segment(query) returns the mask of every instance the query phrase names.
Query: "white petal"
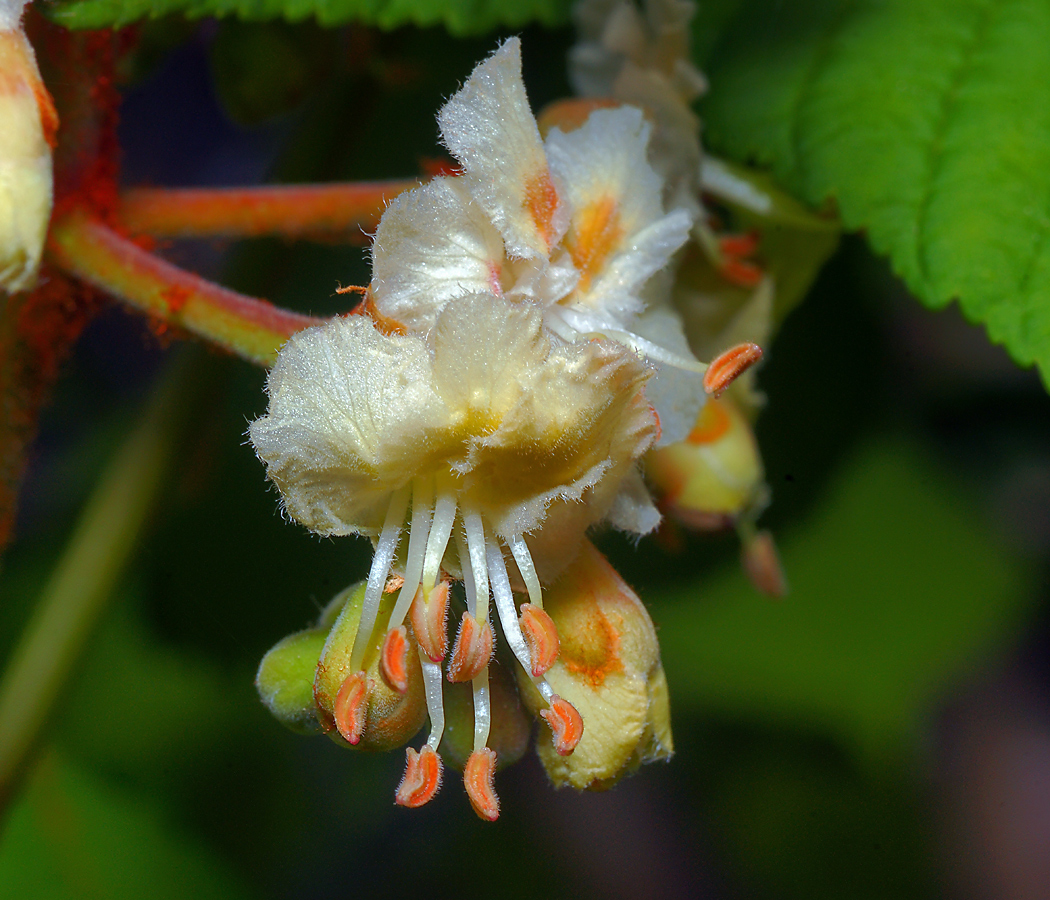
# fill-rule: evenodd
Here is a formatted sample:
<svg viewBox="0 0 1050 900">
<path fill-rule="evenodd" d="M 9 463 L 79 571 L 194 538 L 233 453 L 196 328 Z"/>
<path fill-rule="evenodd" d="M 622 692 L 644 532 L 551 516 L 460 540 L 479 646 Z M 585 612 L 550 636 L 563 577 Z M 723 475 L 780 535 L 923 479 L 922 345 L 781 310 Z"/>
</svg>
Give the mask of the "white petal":
<svg viewBox="0 0 1050 900">
<path fill-rule="evenodd" d="M 381 313 L 402 323 L 410 330 L 426 330 L 433 326 L 439 311 L 450 298 L 479 292 L 498 293 L 502 292 L 501 273 L 505 260 L 502 239 L 483 211 L 474 203 L 461 179 L 444 177 L 402 194 L 391 203 L 381 219 L 373 245 L 373 288 L 376 306 Z"/>
<path fill-rule="evenodd" d="M 282 350 L 266 384 L 270 397 L 268 413 L 250 425 L 251 442 L 280 490 L 289 515 L 319 534 L 379 533 L 390 493 L 408 482 L 420 470 L 429 436 L 444 425 L 448 412 L 434 390 L 429 353 L 421 337 L 381 335 L 366 317 L 352 315 L 295 334 Z"/>
<path fill-rule="evenodd" d="M 521 76 L 520 41 L 512 37 L 476 68 L 459 92 L 454 95 L 437 115 L 444 144 L 463 166 L 473 196 L 504 237 L 509 255 L 525 258 L 546 257 L 565 232 L 568 215 L 550 173 L 536 121 L 530 109 Z"/>
</svg>

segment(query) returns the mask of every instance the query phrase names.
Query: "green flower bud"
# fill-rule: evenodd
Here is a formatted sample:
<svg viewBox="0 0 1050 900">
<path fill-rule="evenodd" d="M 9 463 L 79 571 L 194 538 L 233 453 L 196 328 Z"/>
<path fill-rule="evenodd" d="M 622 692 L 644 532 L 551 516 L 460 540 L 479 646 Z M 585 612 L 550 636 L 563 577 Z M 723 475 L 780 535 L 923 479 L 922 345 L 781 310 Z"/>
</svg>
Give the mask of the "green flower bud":
<svg viewBox="0 0 1050 900">
<path fill-rule="evenodd" d="M 316 714 L 313 685 L 317 664 L 327 638 L 327 630 L 315 627 L 286 636 L 264 656 L 259 667 L 255 683 L 261 699 L 268 709 L 280 722 L 293 731 L 303 734 L 319 734 L 322 730 Z"/>
</svg>

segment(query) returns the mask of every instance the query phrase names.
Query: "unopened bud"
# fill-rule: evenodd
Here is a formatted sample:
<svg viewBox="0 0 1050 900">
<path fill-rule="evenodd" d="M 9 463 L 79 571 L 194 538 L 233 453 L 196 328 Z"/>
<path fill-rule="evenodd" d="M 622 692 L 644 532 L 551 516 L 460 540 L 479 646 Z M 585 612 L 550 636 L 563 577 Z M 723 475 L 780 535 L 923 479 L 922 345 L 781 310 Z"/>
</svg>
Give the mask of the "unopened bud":
<svg viewBox="0 0 1050 900">
<path fill-rule="evenodd" d="M 20 26 L 21 4 L 3 3 L 0 7 L 0 290 L 11 293 L 32 288 L 39 267 L 50 217 L 52 201 L 52 167 L 51 148 L 58 120 L 51 99 L 41 80 L 34 53 Z"/>
<path fill-rule="evenodd" d="M 707 530 L 727 527 L 741 514 L 762 505 L 766 495 L 761 457 L 750 423 L 730 399 L 709 399 L 701 410 L 696 423 L 686 440 L 652 450 L 646 457 L 645 474 L 661 508 L 668 514 L 690 527 Z"/>
<path fill-rule="evenodd" d="M 583 720 L 583 734 L 570 754 L 560 754 L 569 748 L 542 739 L 536 744 L 540 758 L 555 786 L 569 785 L 582 789 L 605 789 L 644 762 L 669 758 L 673 751 L 666 681 L 661 667 L 655 629 L 641 601 L 593 546 L 585 542 L 578 558 L 544 594 L 544 608 L 556 626 L 561 645 L 559 658 L 544 676 L 558 698 L 568 702 Z M 545 703 L 529 679 L 519 678 L 525 700 L 538 715 L 553 707 Z"/>
<path fill-rule="evenodd" d="M 331 618 L 331 611 L 342 603 L 317 662 L 312 691 L 322 730 L 339 743 L 350 743 L 363 749 L 386 750 L 403 745 L 420 730 L 427 714 L 421 669 L 416 653 L 406 653 L 403 675 L 405 688 L 403 692 L 388 684 L 382 672 L 383 650 L 387 643 L 387 627 L 397 594 L 382 594 L 376 626 L 368 639 L 360 670 L 351 669 L 351 655 L 361 616 L 365 587 L 363 583 L 347 589 L 335 598 L 323 617 Z"/>
<path fill-rule="evenodd" d="M 327 638 L 326 629 L 309 629 L 285 637 L 265 655 L 258 670 L 255 683 L 263 703 L 280 722 L 293 731 L 304 734 L 320 733 L 322 729 L 317 717 L 313 691 L 314 678 L 318 661 Z"/>
</svg>

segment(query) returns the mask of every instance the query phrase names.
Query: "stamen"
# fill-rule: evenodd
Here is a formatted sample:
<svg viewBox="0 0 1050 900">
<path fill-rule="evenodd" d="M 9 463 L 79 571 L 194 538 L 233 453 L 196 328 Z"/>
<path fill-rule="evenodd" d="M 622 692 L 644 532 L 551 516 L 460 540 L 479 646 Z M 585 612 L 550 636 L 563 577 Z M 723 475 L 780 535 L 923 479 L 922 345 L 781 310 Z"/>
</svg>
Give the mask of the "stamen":
<svg viewBox="0 0 1050 900">
<path fill-rule="evenodd" d="M 410 747 L 406 749 L 406 769 L 395 795 L 395 804 L 410 808 L 417 808 L 429 802 L 435 795 L 440 787 L 443 769 L 440 757 L 429 745 L 424 745 L 419 752 Z"/>
<path fill-rule="evenodd" d="M 427 543 L 422 581 L 425 590 L 430 591 L 437 582 L 441 564 L 450 538 L 456 514 L 457 501 L 454 493 L 443 493 L 438 497 L 435 507 L 433 521 Z"/>
<path fill-rule="evenodd" d="M 474 711 L 474 751 L 483 749 L 488 741 L 491 725 L 491 707 L 489 691 L 489 672 L 486 666 L 475 677 L 472 683 Z"/>
<path fill-rule="evenodd" d="M 587 338 L 606 338 L 621 344 L 653 361 L 665 364 L 678 369 L 703 374 L 708 371 L 708 365 L 693 359 L 673 353 L 665 348 L 631 332 L 616 330 L 604 329 L 599 332 L 593 332 L 582 334 Z"/>
<path fill-rule="evenodd" d="M 403 625 L 388 631 L 381 650 L 380 665 L 380 672 L 385 682 L 393 689 L 403 694 L 407 691 L 408 683 L 407 661 L 409 648 L 406 629 Z"/>
<path fill-rule="evenodd" d="M 530 603 L 536 607 L 542 610 L 542 591 L 534 563 L 527 545 L 521 535 L 512 535 L 507 542 L 526 587 L 529 597 Z"/>
<path fill-rule="evenodd" d="M 448 582 L 443 582 L 431 590 L 429 598 L 425 598 L 422 585 L 418 590 L 410 612 L 410 619 L 417 642 L 432 662 L 440 663 L 447 651 L 447 618 L 450 586 Z"/>
<path fill-rule="evenodd" d="M 488 568 L 494 598 L 498 613 L 505 635 L 513 653 L 526 672 L 531 673 L 532 667 L 531 657 L 520 628 L 518 618 L 503 556 L 497 542 L 494 540 L 486 544 Z"/>
<path fill-rule="evenodd" d="M 477 602 L 475 582 L 465 535 L 461 529 L 455 529 L 455 537 L 463 575 L 463 581 L 466 598 L 467 610 L 472 616 L 477 616 Z"/>
<path fill-rule="evenodd" d="M 744 570 L 753 585 L 768 596 L 779 599 L 785 596 L 789 589 L 773 537 L 769 531 L 763 530 L 749 537 L 743 535 L 742 562 Z"/>
<path fill-rule="evenodd" d="M 369 574 L 359 624 L 351 654 L 350 669 L 356 671 L 361 669 L 366 649 L 374 628 L 382 592 L 396 549 L 407 510 L 411 490 L 408 485 L 394 493 L 389 506 L 379 540 L 377 544 Z"/>
<path fill-rule="evenodd" d="M 480 621 L 488 621 L 489 585 L 484 527 L 481 515 L 475 512 L 465 512 L 463 516 L 464 527 L 468 548 L 470 569 L 475 588 L 477 609 L 471 613 Z"/>
<path fill-rule="evenodd" d="M 464 769 L 464 784 L 473 809 L 479 817 L 488 821 L 495 821 L 499 814 L 499 801 L 494 789 L 494 780 L 496 760 L 496 752 L 484 746 L 470 755 Z"/>
<path fill-rule="evenodd" d="M 549 709 L 540 711 L 540 716 L 545 719 L 552 729 L 554 746 L 559 755 L 565 756 L 573 752 L 583 735 L 583 720 L 579 713 L 572 704 L 555 694 L 551 697 Z"/>
<path fill-rule="evenodd" d="M 353 673 L 345 678 L 337 694 L 333 710 L 336 725 L 341 737 L 354 746 L 360 741 L 366 722 L 369 690 L 371 686 L 364 670 Z"/>
<path fill-rule="evenodd" d="M 520 608 L 521 615 L 519 621 L 520 626 L 529 648 L 532 663 L 531 672 L 534 677 L 541 677 L 556 662 L 560 649 L 560 642 L 556 627 L 549 615 L 542 609 L 530 603 L 523 603 Z"/>
<path fill-rule="evenodd" d="M 431 730 L 426 744 L 435 752 L 439 745 L 443 734 L 445 721 L 443 707 L 443 695 L 442 674 L 440 665 L 432 662 L 427 658 L 421 649 L 419 654 L 422 670 L 426 701 L 431 723 Z"/>
<path fill-rule="evenodd" d="M 743 343 L 724 352 L 712 361 L 704 378 L 704 388 L 706 392 L 717 399 L 730 385 L 739 376 L 762 358 L 763 350 L 755 343 Z"/>
<path fill-rule="evenodd" d="M 389 627 L 396 627 L 402 624 L 414 599 L 421 580 L 424 564 L 425 552 L 431 527 L 431 520 L 433 509 L 433 492 L 431 478 L 417 478 L 412 485 L 412 519 L 410 527 L 408 552 L 406 561 L 405 580 L 390 617 Z"/>
<path fill-rule="evenodd" d="M 491 625 L 487 622 L 479 624 L 469 612 L 464 612 L 455 641 L 447 675 L 448 680 L 454 683 L 472 681 L 481 671 L 487 667 L 494 650 L 494 634 Z"/>
</svg>

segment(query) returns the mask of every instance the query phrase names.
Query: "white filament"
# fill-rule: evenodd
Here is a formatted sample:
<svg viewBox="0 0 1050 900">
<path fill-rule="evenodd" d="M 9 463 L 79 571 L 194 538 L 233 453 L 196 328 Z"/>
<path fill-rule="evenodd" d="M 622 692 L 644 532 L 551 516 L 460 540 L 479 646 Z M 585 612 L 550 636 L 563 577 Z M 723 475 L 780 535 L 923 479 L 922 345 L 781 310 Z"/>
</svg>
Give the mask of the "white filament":
<svg viewBox="0 0 1050 900">
<path fill-rule="evenodd" d="M 456 515 L 457 501 L 455 494 L 443 491 L 438 497 L 435 506 L 433 519 L 427 544 L 423 573 L 423 588 L 427 596 L 437 583 L 441 565 L 451 534 Z"/>
<path fill-rule="evenodd" d="M 431 725 L 430 733 L 426 743 L 436 752 L 443 735 L 445 721 L 444 716 L 442 691 L 443 687 L 441 665 L 433 662 L 428 658 L 423 650 L 419 648 L 419 657 L 422 669 L 427 707 Z"/>
<path fill-rule="evenodd" d="M 489 582 L 486 557 L 484 526 L 480 515 L 475 512 L 464 512 L 463 519 L 472 576 L 474 581 L 477 604 L 476 618 L 480 624 L 488 621 L 489 591 Z"/>
<path fill-rule="evenodd" d="M 377 544 L 369 574 L 359 624 L 351 654 L 351 672 L 359 671 L 376 621 L 382 591 L 389 573 L 407 510 L 411 489 L 407 485 L 394 493 L 389 505 L 381 534 Z"/>
<path fill-rule="evenodd" d="M 477 610 L 476 588 L 466 540 L 462 529 L 455 529 L 455 536 L 463 577 L 464 590 L 466 595 L 467 610 L 476 620 Z"/>
<path fill-rule="evenodd" d="M 528 547 L 521 535 L 512 535 L 507 542 L 526 587 L 531 604 L 542 609 L 542 595 L 540 582 Z"/>
<path fill-rule="evenodd" d="M 389 628 L 396 628 L 402 624 L 414 599 L 422 575 L 425 552 L 431 524 L 433 493 L 429 478 L 417 478 L 413 484 L 412 505 L 412 519 L 410 527 L 409 542 L 404 581 L 390 619 Z"/>
<path fill-rule="evenodd" d="M 486 746 L 489 737 L 491 724 L 491 708 L 489 692 L 489 673 L 487 665 L 472 681 L 474 713 L 474 751 L 478 751 Z"/>
</svg>

